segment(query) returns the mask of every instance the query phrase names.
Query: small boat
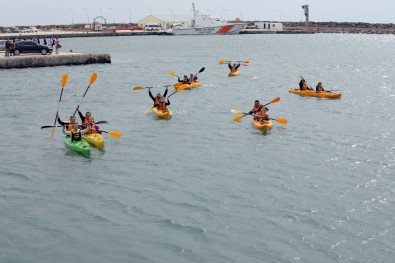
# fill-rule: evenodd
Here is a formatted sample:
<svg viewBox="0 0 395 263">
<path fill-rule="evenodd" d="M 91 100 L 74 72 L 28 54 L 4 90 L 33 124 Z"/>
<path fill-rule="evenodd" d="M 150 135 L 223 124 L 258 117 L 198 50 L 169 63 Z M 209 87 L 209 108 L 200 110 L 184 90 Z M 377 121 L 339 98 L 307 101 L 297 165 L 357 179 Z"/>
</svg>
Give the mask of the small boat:
<svg viewBox="0 0 395 263">
<path fill-rule="evenodd" d="M 84 139 L 83 139 L 80 141 L 71 142 L 71 137 L 69 136 L 65 136 L 63 140 L 66 147 L 79 154 L 85 157 L 89 157 L 90 153 L 90 146 L 88 142 Z"/>
<path fill-rule="evenodd" d="M 166 31 L 167 34 L 180 35 L 227 35 L 232 35 L 239 34 L 241 30 L 245 27 L 246 23 L 225 23 L 217 18 L 213 18 L 207 15 L 200 13 L 195 7 L 194 3 L 192 3 L 193 14 L 193 18 L 187 23 L 174 24 L 172 29 Z"/>
<path fill-rule="evenodd" d="M 293 89 L 289 89 L 289 93 L 298 94 L 296 95 L 304 96 L 315 97 L 326 98 L 330 98 L 334 99 L 342 97 L 340 92 L 326 92 L 328 91 L 321 92 L 317 92 L 313 90 L 305 90 Z"/>
<path fill-rule="evenodd" d="M 165 119 L 168 120 L 172 118 L 172 112 L 169 108 L 168 111 L 166 111 L 160 110 L 155 107 L 153 107 L 152 110 L 157 117 L 161 119 Z"/>
<path fill-rule="evenodd" d="M 228 77 L 232 77 L 236 76 L 240 74 L 240 72 L 241 71 L 237 70 L 233 72 L 230 72 L 228 75 Z"/>
<path fill-rule="evenodd" d="M 190 84 L 184 84 L 179 82 L 174 84 L 173 85 L 178 92 L 179 89 L 186 90 L 190 90 L 192 88 L 197 88 L 201 86 L 201 83 L 199 82 L 193 82 Z"/>
<path fill-rule="evenodd" d="M 253 126 L 257 129 L 267 131 L 267 130 L 271 130 L 273 126 L 273 124 L 272 120 L 268 119 L 270 120 L 262 122 L 258 120 L 254 120 L 253 118 L 252 122 Z"/>
<path fill-rule="evenodd" d="M 95 147 L 100 150 L 103 150 L 104 146 L 104 139 L 102 135 L 98 133 L 93 133 L 95 134 L 85 134 L 83 137 L 89 144 Z"/>
</svg>

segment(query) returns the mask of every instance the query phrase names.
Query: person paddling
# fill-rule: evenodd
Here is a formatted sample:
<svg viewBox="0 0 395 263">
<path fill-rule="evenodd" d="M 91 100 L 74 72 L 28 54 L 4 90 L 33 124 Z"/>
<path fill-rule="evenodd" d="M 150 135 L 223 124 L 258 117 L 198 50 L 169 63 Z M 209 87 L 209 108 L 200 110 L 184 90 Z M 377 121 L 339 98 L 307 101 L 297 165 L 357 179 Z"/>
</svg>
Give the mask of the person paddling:
<svg viewBox="0 0 395 263">
<path fill-rule="evenodd" d="M 256 114 L 263 106 L 264 105 L 260 104 L 259 100 L 255 100 L 253 107 L 253 108 L 250 112 L 249 110 L 249 115 Z"/>
<path fill-rule="evenodd" d="M 228 66 L 231 72 L 232 73 L 236 72 L 240 66 L 240 63 L 233 63 L 233 65 L 229 62 Z"/>
<path fill-rule="evenodd" d="M 70 116 L 69 120 L 65 121 L 61 121 L 61 120 L 58 113 L 57 114 L 57 120 L 59 124 L 66 128 L 67 131 L 71 131 L 73 127 L 74 124 L 78 122 L 76 122 L 76 117 L 74 116 Z"/>
<path fill-rule="evenodd" d="M 190 75 L 189 82 L 192 83 L 197 82 L 198 77 L 195 75 L 191 73 Z"/>
<path fill-rule="evenodd" d="M 267 108 L 265 107 L 261 107 L 259 111 L 254 115 L 254 120 L 259 120 L 261 123 L 266 122 L 270 119 L 269 115 L 267 113 Z"/>
<path fill-rule="evenodd" d="M 82 135 L 86 133 L 87 133 L 90 128 L 90 125 L 88 125 L 88 127 L 82 130 L 79 129 L 78 124 L 79 123 L 74 123 L 71 131 L 67 131 L 65 127 L 63 129 L 63 133 L 66 135 L 71 136 L 71 142 L 80 141 L 82 140 Z"/>
<path fill-rule="evenodd" d="M 79 105 L 78 105 L 76 110 L 77 110 L 81 120 L 83 126 L 87 126 L 89 122 L 89 117 L 93 116 L 90 114 L 92 113 L 87 111 L 85 114 L 85 116 L 83 115 L 79 109 Z"/>
<path fill-rule="evenodd" d="M 158 107 L 157 105 L 158 110 L 160 110 L 164 112 L 167 112 L 168 110 L 167 106 L 170 105 L 170 102 L 167 98 L 167 102 L 164 96 L 162 96 L 159 100 Z"/>
<path fill-rule="evenodd" d="M 191 84 L 191 82 L 188 78 L 187 75 L 184 75 L 183 79 L 178 78 L 178 82 L 182 83 L 183 84 Z"/>
<path fill-rule="evenodd" d="M 91 115 L 89 118 L 89 122 L 88 126 L 90 126 L 90 127 L 86 134 L 94 134 L 98 133 L 101 134 L 102 132 L 99 126 L 95 124 L 94 119 Z"/>
<path fill-rule="evenodd" d="M 324 92 L 328 92 L 326 91 L 325 91 L 322 85 L 322 82 L 319 82 L 316 87 L 316 91 L 317 93 Z"/>
<path fill-rule="evenodd" d="M 154 102 L 154 103 L 153 107 L 157 107 L 162 96 L 160 93 L 157 93 L 156 97 L 153 97 L 153 96 L 150 90 L 151 88 L 151 86 L 148 90 L 148 93 L 150 97 Z M 166 97 L 168 90 L 168 86 L 166 86 L 166 89 L 164 93 L 163 92 L 163 97 Z"/>
<path fill-rule="evenodd" d="M 299 81 L 299 86 L 300 90 L 314 90 L 311 88 L 309 88 L 305 80 L 303 79 L 301 79 L 300 83 Z"/>
</svg>

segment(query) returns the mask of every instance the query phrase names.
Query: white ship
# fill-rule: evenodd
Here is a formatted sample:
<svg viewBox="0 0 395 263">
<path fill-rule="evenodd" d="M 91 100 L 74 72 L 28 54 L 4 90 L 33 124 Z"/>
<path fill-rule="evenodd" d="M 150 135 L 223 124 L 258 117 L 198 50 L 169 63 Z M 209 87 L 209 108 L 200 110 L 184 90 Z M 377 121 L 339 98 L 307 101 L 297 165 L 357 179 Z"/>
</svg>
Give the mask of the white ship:
<svg viewBox="0 0 395 263">
<path fill-rule="evenodd" d="M 245 23 L 223 23 L 220 19 L 216 18 L 211 18 L 210 16 L 202 14 L 195 9 L 194 3 L 192 3 L 193 11 L 193 18 L 186 27 L 179 26 L 168 30 L 167 33 L 178 35 L 211 35 L 216 34 L 225 35 L 238 34 L 245 27 Z"/>
</svg>

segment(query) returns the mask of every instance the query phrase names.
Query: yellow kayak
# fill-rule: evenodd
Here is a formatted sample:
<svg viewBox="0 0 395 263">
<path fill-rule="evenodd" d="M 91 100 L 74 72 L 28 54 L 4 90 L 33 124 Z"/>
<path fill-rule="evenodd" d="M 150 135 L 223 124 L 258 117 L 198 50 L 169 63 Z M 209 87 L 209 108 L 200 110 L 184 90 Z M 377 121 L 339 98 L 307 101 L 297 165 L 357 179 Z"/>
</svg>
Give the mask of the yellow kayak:
<svg viewBox="0 0 395 263">
<path fill-rule="evenodd" d="M 313 90 L 305 90 L 293 89 L 289 89 L 289 93 L 298 94 L 296 95 L 305 96 L 313 97 L 330 98 L 339 98 L 341 97 L 341 93 L 339 92 L 317 92 Z"/>
<path fill-rule="evenodd" d="M 98 149 L 102 150 L 104 147 L 104 139 L 102 135 L 98 133 L 94 133 L 96 134 L 86 134 L 84 135 L 84 139 L 91 145 L 92 145 Z"/>
<path fill-rule="evenodd" d="M 153 107 L 152 110 L 157 117 L 161 119 L 166 119 L 168 120 L 172 118 L 172 111 L 170 110 L 163 112 L 165 111 L 160 110 L 155 107 Z"/>
<path fill-rule="evenodd" d="M 199 82 L 194 82 L 190 84 L 177 83 L 173 84 L 173 85 L 177 91 L 182 87 L 186 87 L 182 89 L 185 90 L 193 88 L 197 88 L 201 86 L 201 83 Z"/>
<path fill-rule="evenodd" d="M 261 130 L 271 130 L 273 126 L 273 124 L 272 120 L 269 119 L 268 121 L 261 122 L 258 120 L 253 120 L 252 123 L 255 128 Z"/>
<path fill-rule="evenodd" d="M 234 72 L 230 72 L 228 75 L 228 77 L 232 77 L 236 76 L 240 74 L 240 72 L 241 71 L 237 70 Z"/>
</svg>

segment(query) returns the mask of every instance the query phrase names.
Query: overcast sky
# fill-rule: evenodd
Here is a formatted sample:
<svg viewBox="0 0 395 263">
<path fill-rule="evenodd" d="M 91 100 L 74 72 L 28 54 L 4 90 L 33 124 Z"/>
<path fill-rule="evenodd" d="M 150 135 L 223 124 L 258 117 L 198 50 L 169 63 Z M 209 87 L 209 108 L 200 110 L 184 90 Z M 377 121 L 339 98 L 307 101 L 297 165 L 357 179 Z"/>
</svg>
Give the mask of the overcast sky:
<svg viewBox="0 0 395 263">
<path fill-rule="evenodd" d="M 131 0 L 114 0 L 110 1 L 98 0 L 63 0 L 59 1 L 37 0 L 27 0 L 13 1 L 1 0 L 0 26 L 42 25 L 57 24 L 85 23 L 92 22 L 93 18 L 102 14 L 107 19 L 107 23 L 118 23 L 130 21 L 135 22 L 148 15 L 170 15 L 174 16 L 183 15 L 191 15 L 192 1 L 180 0 L 145 0 L 141 1 Z M 304 15 L 301 6 L 307 3 L 310 7 L 310 21 L 364 22 L 377 23 L 395 23 L 395 0 L 378 0 L 374 1 L 362 0 L 269 0 L 194 0 L 196 9 L 211 16 L 230 20 L 240 17 L 244 20 L 275 21 L 304 21 Z"/>
</svg>

